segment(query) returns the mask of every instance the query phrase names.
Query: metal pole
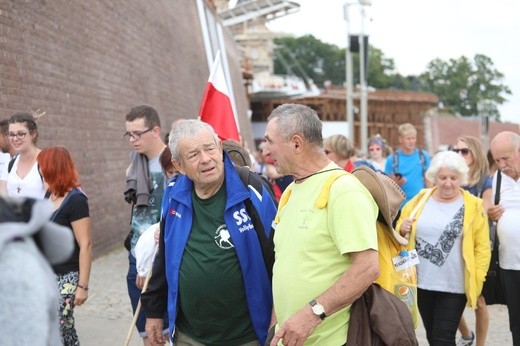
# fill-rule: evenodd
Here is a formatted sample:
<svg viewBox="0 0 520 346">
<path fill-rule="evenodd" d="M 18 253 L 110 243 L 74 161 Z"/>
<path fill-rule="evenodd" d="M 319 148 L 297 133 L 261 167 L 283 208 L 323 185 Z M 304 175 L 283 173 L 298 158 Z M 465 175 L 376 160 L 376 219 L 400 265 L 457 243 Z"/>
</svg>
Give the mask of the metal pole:
<svg viewBox="0 0 520 346">
<path fill-rule="evenodd" d="M 365 8 L 363 3 L 361 1 L 361 32 L 359 36 L 359 43 L 360 51 L 359 55 L 360 63 L 359 62 L 360 70 L 360 113 L 360 131 L 361 135 L 359 148 L 363 151 L 365 151 L 368 141 L 367 100 L 367 84 L 365 74 L 365 53 L 364 26 Z"/>
<path fill-rule="evenodd" d="M 354 117 L 353 102 L 353 84 L 352 59 L 352 55 L 350 51 L 350 44 L 349 21 L 349 4 L 345 2 L 344 7 L 344 18 L 346 22 L 346 40 L 347 40 L 345 57 L 346 61 L 346 117 L 348 129 L 347 137 L 349 138 L 352 143 L 354 143 L 355 137 Z"/>
</svg>

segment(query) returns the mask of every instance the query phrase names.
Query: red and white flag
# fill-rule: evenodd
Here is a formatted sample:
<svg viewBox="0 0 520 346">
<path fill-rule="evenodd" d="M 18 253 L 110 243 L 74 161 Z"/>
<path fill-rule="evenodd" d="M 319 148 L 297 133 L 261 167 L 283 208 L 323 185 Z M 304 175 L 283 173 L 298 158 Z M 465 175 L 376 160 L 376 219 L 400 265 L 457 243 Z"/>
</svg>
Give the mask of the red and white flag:
<svg viewBox="0 0 520 346">
<path fill-rule="evenodd" d="M 230 95 L 224 74 L 219 51 L 216 56 L 212 68 L 199 113 L 200 120 L 209 124 L 213 127 L 219 138 L 223 140 L 232 139 L 239 142 L 239 135 L 235 118 L 229 95 Z"/>
</svg>

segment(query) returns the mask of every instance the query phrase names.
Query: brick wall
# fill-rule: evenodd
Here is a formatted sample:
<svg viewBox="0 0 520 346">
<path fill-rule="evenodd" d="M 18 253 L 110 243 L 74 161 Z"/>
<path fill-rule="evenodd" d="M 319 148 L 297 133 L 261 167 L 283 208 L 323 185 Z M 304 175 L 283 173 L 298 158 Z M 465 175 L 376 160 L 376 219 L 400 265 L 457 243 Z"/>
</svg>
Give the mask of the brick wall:
<svg viewBox="0 0 520 346">
<path fill-rule="evenodd" d="M 197 113 L 209 73 L 195 1 L 178 1 L 157 0 L 148 2 L 135 0 L 102 2 L 74 0 L 64 1 L 4 1 L 0 2 L 0 118 L 6 118 L 15 112 L 29 109 L 46 111 L 47 115 L 38 122 L 40 134 L 39 146 L 64 145 L 70 150 L 76 162 L 83 187 L 88 194 L 93 226 L 94 253 L 98 256 L 120 245 L 129 230 L 130 207 L 123 201 L 124 172 L 128 164 L 129 144 L 123 140 L 125 114 L 135 105 L 148 104 L 156 108 L 160 114 L 165 134 L 173 120 L 179 118 L 194 118 Z M 237 52 L 231 48 L 232 76 L 239 76 Z M 238 92 L 240 114 L 245 114 L 245 93 Z M 245 135 L 250 135 L 250 130 L 243 124 Z"/>
</svg>

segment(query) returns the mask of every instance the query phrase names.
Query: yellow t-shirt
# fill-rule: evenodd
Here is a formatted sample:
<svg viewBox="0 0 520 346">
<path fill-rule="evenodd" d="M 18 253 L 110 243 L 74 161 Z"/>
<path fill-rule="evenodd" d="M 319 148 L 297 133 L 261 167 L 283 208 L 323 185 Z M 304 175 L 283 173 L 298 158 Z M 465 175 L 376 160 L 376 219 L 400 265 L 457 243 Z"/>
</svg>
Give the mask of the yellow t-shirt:
<svg viewBox="0 0 520 346">
<path fill-rule="evenodd" d="M 291 193 L 285 205 L 280 204 L 279 217 L 274 237 L 275 249 L 275 262 L 273 272 L 273 286 L 274 306 L 279 325 L 283 324 L 287 319 L 335 283 L 351 264 L 349 253 L 377 248 L 376 220 L 378 211 L 377 206 L 369 192 L 353 175 L 347 174 L 336 179 L 330 189 L 327 207 L 321 209 L 316 206 L 316 201 L 328 177 L 336 171 L 315 174 L 300 184 L 292 184 L 284 193 Z M 326 318 L 306 341 L 304 345 L 340 345 L 345 343 L 350 310 L 349 306 Z M 332 163 L 321 171 L 333 169 L 338 166 Z"/>
</svg>

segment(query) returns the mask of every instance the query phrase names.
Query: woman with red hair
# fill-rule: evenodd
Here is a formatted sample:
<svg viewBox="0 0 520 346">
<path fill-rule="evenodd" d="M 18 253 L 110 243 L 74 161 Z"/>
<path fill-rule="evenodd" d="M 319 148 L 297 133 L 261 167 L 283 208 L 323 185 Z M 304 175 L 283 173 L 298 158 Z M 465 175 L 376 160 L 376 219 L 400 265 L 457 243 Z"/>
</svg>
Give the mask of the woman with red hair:
<svg viewBox="0 0 520 346">
<path fill-rule="evenodd" d="M 79 345 L 79 341 L 75 328 L 73 310 L 76 305 L 81 306 L 88 298 L 88 286 L 92 257 L 91 232 L 91 223 L 87 198 L 85 194 L 79 189 L 79 177 L 71 156 L 67 149 L 63 147 L 51 147 L 41 150 L 37 158 L 38 163 L 45 186 L 48 190 L 47 195 L 55 209 L 51 219 L 56 223 L 67 227 L 73 232 L 75 239 L 75 249 L 72 256 L 64 263 L 53 266 L 59 286 L 60 298 L 60 306 L 59 311 L 61 336 L 64 346 Z"/>
</svg>

